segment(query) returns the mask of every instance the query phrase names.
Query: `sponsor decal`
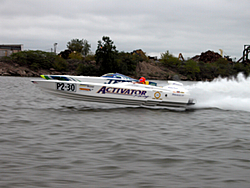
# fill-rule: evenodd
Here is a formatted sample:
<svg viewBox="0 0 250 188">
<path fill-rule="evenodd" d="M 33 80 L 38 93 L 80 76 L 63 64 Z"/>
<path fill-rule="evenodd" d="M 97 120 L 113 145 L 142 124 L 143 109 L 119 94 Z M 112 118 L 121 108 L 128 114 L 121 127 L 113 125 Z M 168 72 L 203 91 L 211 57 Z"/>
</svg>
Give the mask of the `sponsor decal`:
<svg viewBox="0 0 250 188">
<path fill-rule="evenodd" d="M 182 86 L 182 84 L 177 83 L 173 83 L 173 85 Z"/>
<path fill-rule="evenodd" d="M 107 84 L 113 84 L 121 82 L 129 82 L 125 80 L 109 80 L 108 83 L 104 83 Z"/>
<path fill-rule="evenodd" d="M 105 94 L 109 93 L 107 94 L 118 94 L 129 95 L 133 96 L 142 97 L 146 98 L 150 96 L 146 96 L 147 91 L 141 90 L 129 89 L 121 88 L 109 87 L 103 86 L 96 92 L 98 93 Z"/>
<path fill-rule="evenodd" d="M 94 87 L 93 85 L 81 84 L 80 83 L 80 87 L 95 88 Z"/>
<path fill-rule="evenodd" d="M 170 89 L 177 89 L 179 88 L 173 87 L 167 87 Z"/>
<path fill-rule="evenodd" d="M 78 85 L 80 86 L 79 90 L 84 91 L 89 91 L 93 90 L 94 86 L 93 85 L 83 84 Z"/>
<path fill-rule="evenodd" d="M 180 93 L 184 94 L 184 92 L 178 91 L 173 91 L 173 93 Z"/>
<path fill-rule="evenodd" d="M 87 88 L 79 88 L 79 90 L 86 91 L 91 91 L 93 89 Z"/>
<path fill-rule="evenodd" d="M 154 95 L 155 99 L 159 99 L 161 97 L 161 93 L 157 91 L 157 92 L 154 93 Z"/>
<path fill-rule="evenodd" d="M 172 93 L 173 96 L 184 96 L 184 94 Z"/>
</svg>

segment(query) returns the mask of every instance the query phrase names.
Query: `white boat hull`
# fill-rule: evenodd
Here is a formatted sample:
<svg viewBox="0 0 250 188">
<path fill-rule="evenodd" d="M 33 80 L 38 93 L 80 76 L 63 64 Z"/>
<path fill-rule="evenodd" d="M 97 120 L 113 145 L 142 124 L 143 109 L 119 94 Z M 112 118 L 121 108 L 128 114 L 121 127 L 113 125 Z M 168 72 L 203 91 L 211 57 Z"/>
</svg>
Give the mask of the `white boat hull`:
<svg viewBox="0 0 250 188">
<path fill-rule="evenodd" d="M 45 91 L 56 96 L 65 98 L 70 99 L 90 102 L 107 103 L 127 105 L 140 106 L 147 106 L 170 107 L 185 107 L 188 105 L 194 104 L 194 102 L 189 98 L 190 96 L 189 92 L 182 87 L 176 86 L 161 87 L 139 84 L 135 84 L 130 82 L 111 84 L 94 83 L 86 82 L 64 81 L 54 80 L 36 80 L 32 82 Z"/>
</svg>

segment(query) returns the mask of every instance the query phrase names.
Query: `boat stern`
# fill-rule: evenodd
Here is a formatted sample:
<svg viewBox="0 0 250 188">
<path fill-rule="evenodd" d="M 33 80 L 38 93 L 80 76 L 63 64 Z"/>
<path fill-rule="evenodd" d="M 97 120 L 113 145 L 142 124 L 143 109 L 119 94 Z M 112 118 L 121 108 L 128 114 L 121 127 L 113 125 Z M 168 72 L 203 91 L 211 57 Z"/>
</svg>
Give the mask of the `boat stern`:
<svg viewBox="0 0 250 188">
<path fill-rule="evenodd" d="M 189 106 L 190 105 L 195 105 L 196 101 L 196 100 L 192 98 L 191 97 L 188 101 L 187 105 Z"/>
</svg>

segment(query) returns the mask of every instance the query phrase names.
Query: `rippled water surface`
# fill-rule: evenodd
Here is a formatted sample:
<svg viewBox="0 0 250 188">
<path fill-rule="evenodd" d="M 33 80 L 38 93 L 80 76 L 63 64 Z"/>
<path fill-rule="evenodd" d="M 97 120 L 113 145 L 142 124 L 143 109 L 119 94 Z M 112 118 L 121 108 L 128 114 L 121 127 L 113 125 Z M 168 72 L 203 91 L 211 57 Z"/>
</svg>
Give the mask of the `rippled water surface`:
<svg viewBox="0 0 250 188">
<path fill-rule="evenodd" d="M 7 77 L 0 77 L 0 175 L 0 188 L 61 187 L 197 187 L 250 187 L 250 80 L 239 75 L 237 80 L 231 80 L 219 79 L 212 82 L 184 82 L 185 86 L 192 92 L 192 97 L 197 99 L 197 105 L 185 111 L 177 111 L 166 109 L 153 109 L 137 107 L 128 107 L 106 104 L 88 103 L 57 98 L 42 91 L 29 81 L 33 78 Z M 164 80 L 158 83 L 165 84 Z"/>
</svg>

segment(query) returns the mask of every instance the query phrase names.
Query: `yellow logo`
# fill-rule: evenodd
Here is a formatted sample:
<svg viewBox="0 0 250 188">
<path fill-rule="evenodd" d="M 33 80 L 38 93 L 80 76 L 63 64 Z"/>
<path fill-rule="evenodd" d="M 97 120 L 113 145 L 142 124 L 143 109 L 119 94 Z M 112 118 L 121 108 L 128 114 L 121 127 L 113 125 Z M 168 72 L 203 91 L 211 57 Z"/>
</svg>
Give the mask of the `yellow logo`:
<svg viewBox="0 0 250 188">
<path fill-rule="evenodd" d="M 157 91 L 157 92 L 154 93 L 154 97 L 157 99 L 159 99 L 161 97 L 161 93 Z"/>
</svg>

